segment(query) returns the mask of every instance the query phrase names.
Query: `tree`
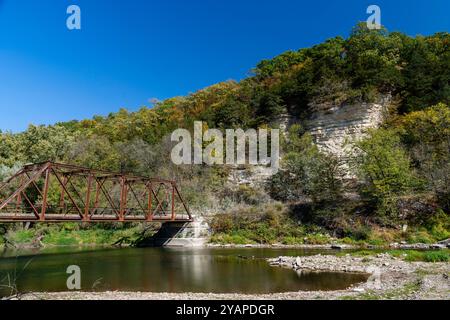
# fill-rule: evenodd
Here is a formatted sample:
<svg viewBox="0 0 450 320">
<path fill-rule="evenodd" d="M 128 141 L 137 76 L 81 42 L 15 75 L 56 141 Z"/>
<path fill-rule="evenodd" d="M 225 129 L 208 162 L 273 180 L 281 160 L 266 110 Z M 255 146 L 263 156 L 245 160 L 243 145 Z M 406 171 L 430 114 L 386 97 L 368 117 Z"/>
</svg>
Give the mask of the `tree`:
<svg viewBox="0 0 450 320">
<path fill-rule="evenodd" d="M 315 203 L 324 202 L 334 202 L 340 200 L 342 193 L 342 171 L 339 160 L 331 154 L 320 152 L 318 148 L 313 142 L 311 135 L 307 133 L 303 133 L 303 129 L 298 125 L 293 125 L 289 131 L 288 141 L 286 145 L 286 152 L 283 159 L 283 169 L 276 175 L 275 175 L 270 183 L 270 190 L 273 197 L 280 200 L 297 200 L 306 196 L 311 198 Z"/>
<path fill-rule="evenodd" d="M 401 91 L 403 101 L 401 108 L 403 112 L 417 111 L 439 102 L 450 103 L 450 33 L 438 33 L 427 37 L 418 36 L 416 39 L 408 39 L 403 50 L 404 67 L 402 71 L 405 80 L 405 84 Z"/>
<path fill-rule="evenodd" d="M 446 105 L 441 103 L 424 110 L 413 112 L 403 117 L 400 124 L 402 139 L 407 146 L 414 164 L 420 174 L 426 182 L 427 189 L 435 193 L 440 200 L 443 207 L 449 210 L 450 206 L 450 108 Z"/>
<path fill-rule="evenodd" d="M 22 154 L 18 152 L 19 148 L 18 136 L 11 133 L 0 133 L 0 164 L 7 167 L 11 167 L 18 163 L 24 162 L 25 160 Z"/>
<path fill-rule="evenodd" d="M 420 182 L 411 166 L 411 163 L 406 151 L 401 144 L 399 136 L 394 130 L 384 129 L 378 129 L 376 130 L 370 130 L 367 137 L 359 141 L 354 144 L 355 148 L 353 158 L 353 164 L 363 183 L 361 190 L 363 196 L 375 202 L 378 208 L 378 213 L 382 215 L 388 215 L 395 217 L 397 213 L 396 202 L 399 196 L 405 195 L 409 193 L 420 186 Z"/>
<path fill-rule="evenodd" d="M 64 160 L 69 163 L 91 168 L 112 171 L 120 171 L 119 156 L 110 141 L 104 136 L 98 136 L 94 135 L 90 137 L 79 136 L 67 151 Z"/>
<path fill-rule="evenodd" d="M 17 139 L 17 144 L 18 148 L 16 152 L 22 155 L 25 162 L 30 162 L 34 163 L 48 161 L 57 161 L 62 159 L 65 155 L 73 139 L 70 133 L 62 126 L 57 125 L 53 126 L 38 126 L 30 125 L 25 132 L 18 134 Z"/>
</svg>

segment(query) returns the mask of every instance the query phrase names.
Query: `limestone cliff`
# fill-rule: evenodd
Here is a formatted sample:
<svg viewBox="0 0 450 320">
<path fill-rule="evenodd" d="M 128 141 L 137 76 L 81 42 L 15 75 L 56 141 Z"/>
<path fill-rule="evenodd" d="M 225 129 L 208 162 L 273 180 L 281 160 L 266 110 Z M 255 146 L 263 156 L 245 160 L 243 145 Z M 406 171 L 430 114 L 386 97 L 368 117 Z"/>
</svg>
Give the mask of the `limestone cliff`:
<svg viewBox="0 0 450 320">
<path fill-rule="evenodd" d="M 367 129 L 379 127 L 385 118 L 386 112 L 391 99 L 390 96 L 385 96 L 376 103 L 358 103 L 332 107 L 313 113 L 311 117 L 306 123 L 306 128 L 312 136 L 315 142 L 322 151 L 329 152 L 341 158 L 345 158 L 349 149 L 349 144 L 345 145 L 347 141 L 357 140 L 362 138 Z"/>
<path fill-rule="evenodd" d="M 388 107 L 391 102 L 391 96 L 387 95 L 382 97 L 375 103 L 362 103 L 346 104 L 339 106 L 331 106 L 327 108 L 323 108 L 319 111 L 312 112 L 308 119 L 296 119 L 287 113 L 282 114 L 275 122 L 279 127 L 282 134 L 286 132 L 293 123 L 303 123 L 304 127 L 312 136 L 315 142 L 321 150 L 332 154 L 343 160 L 343 168 L 346 173 L 346 178 L 353 178 L 354 176 L 347 164 L 348 152 L 351 144 L 345 143 L 360 139 L 364 136 L 367 129 L 379 127 L 385 119 Z M 234 184 L 247 184 L 255 186 L 259 185 L 271 177 L 271 171 L 267 168 L 263 166 L 246 166 L 232 170 L 229 180 Z"/>
</svg>

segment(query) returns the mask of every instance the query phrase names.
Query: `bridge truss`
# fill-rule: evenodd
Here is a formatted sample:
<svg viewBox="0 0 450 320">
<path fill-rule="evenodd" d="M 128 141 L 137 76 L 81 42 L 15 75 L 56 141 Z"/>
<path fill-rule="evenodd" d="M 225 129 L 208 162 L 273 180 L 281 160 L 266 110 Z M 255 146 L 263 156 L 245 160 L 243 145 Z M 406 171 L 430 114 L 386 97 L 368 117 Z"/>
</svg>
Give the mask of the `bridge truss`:
<svg viewBox="0 0 450 320">
<path fill-rule="evenodd" d="M 187 222 L 192 221 L 192 217 L 175 181 L 135 176 L 92 169 L 72 165 L 50 162 L 27 165 L 0 186 L 0 222 L 60 222 L 69 221 L 92 222 L 118 222 L 139 221 L 143 222 L 160 221 L 168 221 Z"/>
</svg>

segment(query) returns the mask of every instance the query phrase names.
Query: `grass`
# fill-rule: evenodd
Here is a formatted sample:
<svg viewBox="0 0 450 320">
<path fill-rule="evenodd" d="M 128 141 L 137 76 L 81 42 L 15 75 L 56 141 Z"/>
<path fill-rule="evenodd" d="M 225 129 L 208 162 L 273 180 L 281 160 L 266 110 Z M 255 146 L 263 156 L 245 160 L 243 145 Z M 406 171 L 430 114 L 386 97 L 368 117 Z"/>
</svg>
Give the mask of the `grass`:
<svg viewBox="0 0 450 320">
<path fill-rule="evenodd" d="M 15 232 L 9 240 L 15 243 L 27 244 L 32 242 L 35 237 L 34 232 L 33 230 L 17 230 L 19 231 Z"/>
<path fill-rule="evenodd" d="M 19 246 L 30 245 L 38 238 L 44 245 L 65 246 L 90 245 L 111 245 L 117 242 L 126 245 L 131 244 L 141 236 L 144 228 L 141 224 L 121 226 L 123 225 L 82 226 L 76 223 L 66 223 L 55 225 L 37 225 L 33 228 L 25 229 L 20 225 L 15 226 L 15 228 L 8 230 L 6 237 L 9 243 Z"/>
<path fill-rule="evenodd" d="M 383 252 L 410 262 L 416 262 L 418 261 L 435 263 L 433 262 L 446 262 L 450 261 L 450 250 L 445 249 L 443 250 L 427 250 L 423 251 L 411 250 L 388 250 Z M 361 257 L 366 257 L 376 255 L 381 252 L 378 250 L 362 250 L 350 253 L 351 255 Z M 339 255 L 344 255 L 348 253 L 339 253 Z"/>
<path fill-rule="evenodd" d="M 394 256 L 399 257 L 406 261 L 411 261 L 411 262 L 415 261 L 432 262 L 446 262 L 450 260 L 450 250 L 430 251 L 403 250 L 392 250 L 387 252 Z"/>
</svg>

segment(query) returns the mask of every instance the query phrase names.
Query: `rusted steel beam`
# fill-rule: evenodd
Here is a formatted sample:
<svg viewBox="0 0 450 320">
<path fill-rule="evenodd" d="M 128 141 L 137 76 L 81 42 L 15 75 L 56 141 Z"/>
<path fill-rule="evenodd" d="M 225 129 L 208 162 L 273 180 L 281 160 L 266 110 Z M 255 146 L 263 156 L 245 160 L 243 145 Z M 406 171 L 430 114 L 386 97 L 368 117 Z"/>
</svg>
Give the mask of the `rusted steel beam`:
<svg viewBox="0 0 450 320">
<path fill-rule="evenodd" d="M 100 184 L 104 183 L 104 179 L 103 181 L 99 181 L 94 178 L 94 179 L 96 183 L 96 192 L 94 206 L 92 213 L 93 214 L 95 213 L 99 205 L 100 193 Z"/>
<path fill-rule="evenodd" d="M 139 198 L 136 194 L 132 186 L 132 184 L 129 184 L 128 186 L 129 190 L 134 197 L 139 206 L 145 216 L 145 214 L 146 210 L 139 199 Z"/>
<path fill-rule="evenodd" d="M 68 191 L 66 186 L 64 185 L 59 176 L 56 172 L 56 171 L 53 170 L 53 172 L 58 181 L 62 187 L 69 198 L 73 205 L 77 210 L 81 218 L 82 216 L 83 218 L 83 214 L 81 210 L 76 203 L 71 195 Z"/>
<path fill-rule="evenodd" d="M 41 212 L 40 217 L 40 221 L 44 221 L 45 219 L 45 215 L 47 207 L 47 201 L 48 191 L 50 180 L 50 175 L 51 165 L 49 165 L 45 171 L 45 175 L 44 190 L 43 195 Z"/>
<path fill-rule="evenodd" d="M 175 221 L 175 189 L 173 184 L 171 184 L 171 213 L 172 221 Z"/>
<path fill-rule="evenodd" d="M 33 210 L 33 212 L 36 217 L 36 219 L 39 219 L 39 213 L 38 211 L 28 197 L 23 191 L 22 193 L 23 197 L 24 197 L 30 206 Z"/>
<path fill-rule="evenodd" d="M 190 220 L 191 218 L 192 220 L 192 217 L 190 211 L 185 202 L 178 189 L 177 185 L 174 182 L 174 187 L 177 194 L 187 214 Z"/>
<path fill-rule="evenodd" d="M 121 191 L 120 192 L 120 204 L 119 217 L 119 221 L 124 221 L 125 216 L 125 212 L 127 203 L 127 184 L 126 179 L 125 177 L 121 177 L 120 182 Z"/>
<path fill-rule="evenodd" d="M 91 192 L 92 180 L 93 180 L 92 175 L 89 175 L 87 179 L 87 187 L 86 196 L 85 207 L 84 212 L 83 221 L 89 221 L 90 216 L 89 215 L 90 197 Z"/>
<path fill-rule="evenodd" d="M 43 172 L 47 169 L 49 165 L 45 165 L 47 166 L 44 166 L 32 177 L 25 182 L 17 189 L 5 200 L 4 200 L 2 204 L 0 204 L 0 210 L 2 210 L 7 205 L 20 193 L 27 187 L 36 179 L 40 176 L 41 176 Z"/>
<path fill-rule="evenodd" d="M 119 217 L 119 211 L 114 204 L 114 202 L 109 194 L 105 189 L 103 184 L 101 184 L 99 185 L 103 195 L 104 195 L 106 199 L 110 205 L 111 207 L 115 212 L 117 217 Z M 98 181 L 97 178 L 96 180 Z"/>
<path fill-rule="evenodd" d="M 109 177 L 113 176 L 114 177 L 121 177 L 125 176 L 129 180 L 135 179 L 140 180 L 158 182 L 171 183 L 174 181 L 156 177 L 149 177 L 139 176 L 123 173 L 113 172 L 109 172 L 104 170 L 85 168 L 74 165 L 58 163 L 56 162 L 42 162 L 44 163 L 32 164 L 27 165 L 23 168 L 26 170 L 36 170 L 36 168 L 43 166 L 41 165 L 51 164 L 53 168 L 60 170 L 64 169 L 69 171 L 74 172 L 82 170 L 86 172 L 90 172 L 96 176 L 100 176 L 103 174 Z"/>
<path fill-rule="evenodd" d="M 52 162 L 27 165 L 0 186 L 0 195 L 6 198 L 0 204 L 0 222 L 27 221 L 53 222 L 70 221 L 99 222 L 118 222 L 136 221 L 148 222 L 155 221 L 191 221 L 192 217 L 184 200 L 174 181 L 162 179 L 137 176 L 91 169 L 77 166 Z M 115 194 L 116 186 L 120 186 L 120 194 Z M 95 187 L 95 200 L 93 193 Z"/>
<path fill-rule="evenodd" d="M 16 208 L 18 211 L 22 203 L 22 193 L 24 192 L 22 192 L 18 194 L 16 198 Z M 20 184 L 22 184 L 24 179 L 23 180 L 23 176 L 21 176 L 20 179 Z"/>
<path fill-rule="evenodd" d="M 34 181 L 33 179 L 32 184 L 38 192 L 41 197 L 43 198 L 43 194 L 38 185 L 37 186 L 35 179 Z M 29 172 L 25 172 L 25 174 L 29 179 L 30 177 Z"/>
<path fill-rule="evenodd" d="M 152 202 L 152 184 L 150 181 L 146 186 L 148 192 L 147 205 L 147 210 L 148 208 L 147 215 L 147 221 L 152 221 L 153 219 Z"/>
</svg>

